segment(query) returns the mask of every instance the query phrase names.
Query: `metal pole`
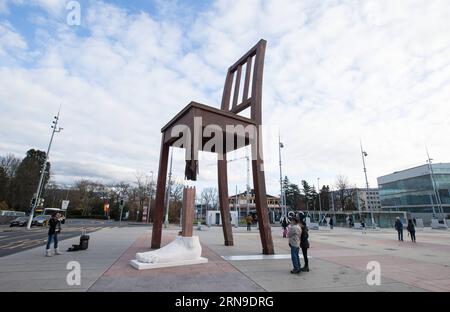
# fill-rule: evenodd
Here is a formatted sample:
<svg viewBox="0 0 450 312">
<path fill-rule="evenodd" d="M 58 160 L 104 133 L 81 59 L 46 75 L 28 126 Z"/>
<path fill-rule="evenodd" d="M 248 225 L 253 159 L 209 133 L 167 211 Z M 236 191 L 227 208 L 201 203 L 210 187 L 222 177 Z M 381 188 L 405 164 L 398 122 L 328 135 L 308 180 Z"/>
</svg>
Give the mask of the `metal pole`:
<svg viewBox="0 0 450 312">
<path fill-rule="evenodd" d="M 249 191 L 250 185 L 249 187 L 250 171 L 250 159 L 248 155 L 246 156 L 247 162 L 247 177 L 246 194 L 246 207 L 247 213 L 246 215 L 248 216 L 250 212 L 249 209 Z"/>
<path fill-rule="evenodd" d="M 375 227 L 375 225 L 372 207 L 369 204 L 368 195 L 369 197 L 369 185 L 367 176 L 367 172 L 365 162 L 365 158 L 368 154 L 364 151 L 363 150 L 361 141 L 360 140 L 360 145 L 362 158 L 363 164 L 363 168 L 365 176 L 366 186 L 366 204 L 369 211 L 370 209 L 371 217 L 372 227 Z"/>
<path fill-rule="evenodd" d="M 237 218 L 238 220 L 239 221 L 239 217 L 238 202 L 238 192 L 237 185 L 236 185 L 235 206 L 235 211 L 237 212 L 238 216 Z M 238 223 L 236 226 L 237 227 L 239 226 L 239 222 Z"/>
<path fill-rule="evenodd" d="M 286 204 L 284 201 L 285 198 L 284 197 L 283 185 L 282 178 L 282 169 L 281 152 L 281 148 L 285 147 L 284 146 L 282 142 L 281 144 L 280 134 L 279 136 L 279 159 L 280 177 L 280 200 L 281 206 L 283 213 L 284 216 L 286 216 Z"/>
<path fill-rule="evenodd" d="M 167 195 L 166 202 L 166 212 L 165 217 L 164 226 L 166 229 L 169 223 L 168 217 L 169 211 L 169 204 L 170 200 L 171 184 L 172 171 L 173 153 L 173 148 L 171 148 L 171 155 L 170 166 L 168 183 L 167 192 L 166 197 Z"/>
<path fill-rule="evenodd" d="M 318 182 L 318 192 L 319 208 L 319 226 L 321 221 L 320 218 L 321 220 L 321 207 L 322 209 L 321 204 L 320 189 L 320 178 L 317 178 Z"/>
<path fill-rule="evenodd" d="M 120 199 L 119 204 L 120 202 L 120 211 L 119 224 L 119 228 L 121 225 L 121 223 L 123 211 L 123 199 Z"/>
<path fill-rule="evenodd" d="M 46 169 L 47 160 L 48 160 L 51 147 L 54 136 L 54 134 L 59 132 L 63 129 L 61 128 L 57 128 L 59 118 L 61 105 L 60 107 L 57 116 L 54 117 L 55 120 L 53 121 L 52 132 L 47 151 L 46 156 L 44 162 L 42 166 L 41 173 L 36 193 L 36 199 L 32 206 L 32 207 L 28 221 L 27 225 L 27 229 L 31 229 L 31 225 L 34 214 L 36 207 L 39 202 L 41 194 L 41 192 L 43 188 L 43 182 Z"/>
<path fill-rule="evenodd" d="M 147 223 L 149 223 L 150 219 L 150 213 L 151 205 L 152 195 L 153 189 L 152 191 L 153 179 L 153 171 L 150 171 L 151 175 L 150 187 L 149 194 L 149 200 L 147 212 Z"/>
</svg>

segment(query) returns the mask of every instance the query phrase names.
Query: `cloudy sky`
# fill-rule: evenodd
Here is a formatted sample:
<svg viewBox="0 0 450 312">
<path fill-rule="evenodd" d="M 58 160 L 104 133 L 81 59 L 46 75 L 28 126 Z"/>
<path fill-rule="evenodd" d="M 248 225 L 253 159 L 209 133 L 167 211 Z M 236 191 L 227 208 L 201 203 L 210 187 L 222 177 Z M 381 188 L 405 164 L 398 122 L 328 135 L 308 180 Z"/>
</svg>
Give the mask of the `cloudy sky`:
<svg viewBox="0 0 450 312">
<path fill-rule="evenodd" d="M 263 94 L 264 147 L 268 193 L 279 193 L 278 132 L 286 148 L 282 149 L 283 173 L 296 183 L 303 179 L 315 183 L 334 185 L 337 174 L 346 175 L 353 184 L 364 187 L 364 179 L 360 149 L 360 139 L 368 154 L 367 161 L 369 184 L 374 187 L 378 176 L 425 163 L 427 146 L 435 162 L 450 162 L 450 0 L 324 1 L 277 0 L 203 1 L 119 1 L 80 0 L 80 25 L 68 25 L 67 15 L 74 12 L 65 0 L 0 0 L 0 154 L 13 153 L 22 158 L 29 148 L 47 149 L 52 118 L 62 103 L 60 124 L 65 130 L 56 135 L 50 156 L 55 183 L 70 183 L 83 177 L 105 182 L 118 181 L 134 181 L 136 174 L 157 173 L 161 126 L 192 100 L 219 108 L 226 69 L 261 38 L 267 39 Z M 202 154 L 198 187 L 216 186 L 215 155 Z M 246 188 L 246 161 L 240 159 L 230 163 L 229 193 Z M 183 152 L 177 149 L 174 153 L 174 176 L 181 182 L 184 168 Z M 244 151 L 230 158 L 246 155 Z"/>
</svg>

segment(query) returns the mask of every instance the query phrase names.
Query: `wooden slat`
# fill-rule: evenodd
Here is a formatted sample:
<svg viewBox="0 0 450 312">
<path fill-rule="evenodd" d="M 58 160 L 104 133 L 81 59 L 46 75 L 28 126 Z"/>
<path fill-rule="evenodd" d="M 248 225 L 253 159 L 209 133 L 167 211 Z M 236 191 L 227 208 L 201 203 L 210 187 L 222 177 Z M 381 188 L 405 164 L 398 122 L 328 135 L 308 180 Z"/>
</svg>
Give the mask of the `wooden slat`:
<svg viewBox="0 0 450 312">
<path fill-rule="evenodd" d="M 230 71 L 234 72 L 236 69 L 238 65 L 242 65 L 245 64 L 246 60 L 250 57 L 254 56 L 256 53 L 257 48 L 261 45 L 264 45 L 265 47 L 266 41 L 263 39 L 262 39 L 253 47 L 236 62 L 231 66 L 230 65 L 229 71 Z"/>
<path fill-rule="evenodd" d="M 251 99 L 251 97 L 249 98 L 233 108 L 233 109 L 229 111 L 232 113 L 237 114 L 242 111 L 251 106 L 252 97 Z"/>
<path fill-rule="evenodd" d="M 252 57 L 249 57 L 247 60 L 246 64 L 246 69 L 244 85 L 243 93 L 242 102 L 244 102 L 248 99 L 248 95 L 250 79 L 252 67 Z"/>
<path fill-rule="evenodd" d="M 232 105 L 232 110 L 235 106 L 236 107 L 238 100 L 240 88 L 240 81 L 242 70 L 242 65 L 239 65 L 237 70 L 236 73 L 236 80 L 235 84 L 233 100 Z"/>
<path fill-rule="evenodd" d="M 227 111 L 229 111 L 230 110 L 229 106 L 230 102 L 231 90 L 233 78 L 233 73 L 229 71 L 228 71 L 225 83 L 222 99 L 221 109 Z"/>
<path fill-rule="evenodd" d="M 254 69 L 253 73 L 252 90 L 251 96 L 253 100 L 252 102 L 251 117 L 259 126 L 262 122 L 262 110 L 261 105 L 263 74 L 266 42 L 262 40 L 259 42 L 261 43 L 256 52 L 255 59 Z"/>
</svg>

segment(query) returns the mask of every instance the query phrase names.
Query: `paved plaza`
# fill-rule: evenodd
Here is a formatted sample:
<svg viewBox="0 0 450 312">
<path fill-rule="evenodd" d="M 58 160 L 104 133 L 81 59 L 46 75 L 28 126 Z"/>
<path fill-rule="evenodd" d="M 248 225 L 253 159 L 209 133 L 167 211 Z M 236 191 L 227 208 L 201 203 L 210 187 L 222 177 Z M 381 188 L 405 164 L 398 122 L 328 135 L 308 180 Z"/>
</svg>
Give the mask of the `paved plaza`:
<svg viewBox="0 0 450 312">
<path fill-rule="evenodd" d="M 310 271 L 295 275 L 290 274 L 291 264 L 287 239 L 282 238 L 280 227 L 272 227 L 276 257 L 262 256 L 259 235 L 255 227 L 248 233 L 244 227 L 234 230 L 234 246 L 229 247 L 223 246 L 222 227 L 205 227 L 193 234 L 200 237 L 204 256 L 210 260 L 205 264 L 137 271 L 128 264 L 136 253 L 149 250 L 151 235 L 150 227 L 103 228 L 90 234 L 89 250 L 74 252 L 48 258 L 44 256 L 44 246 L 27 250 L 0 258 L 0 291 L 148 291 L 152 292 L 167 291 L 182 292 L 186 291 L 241 292 L 288 291 L 300 292 L 309 291 L 450 291 L 450 231 L 443 231 L 427 229 L 417 231 L 417 243 L 409 242 L 405 231 L 405 242 L 398 242 L 394 229 L 369 230 L 364 234 L 358 230 L 337 228 L 310 231 Z M 69 286 L 65 280 L 69 271 L 66 265 L 71 261 L 79 261 L 81 268 L 81 285 Z M 379 261 L 381 269 L 381 285 L 368 286 L 366 279 L 369 272 L 366 265 L 371 261 Z M 179 231 L 178 227 L 172 226 L 163 230 L 163 245 L 174 239 Z M 74 237 L 60 242 L 62 251 L 79 241 Z"/>
</svg>

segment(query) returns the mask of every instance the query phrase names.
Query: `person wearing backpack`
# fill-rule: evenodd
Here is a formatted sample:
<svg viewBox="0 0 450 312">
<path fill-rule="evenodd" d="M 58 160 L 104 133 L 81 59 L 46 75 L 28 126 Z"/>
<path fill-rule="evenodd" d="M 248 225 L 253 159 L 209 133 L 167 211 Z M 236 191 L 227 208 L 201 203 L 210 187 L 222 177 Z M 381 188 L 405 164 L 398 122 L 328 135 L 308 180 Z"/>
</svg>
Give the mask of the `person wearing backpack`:
<svg viewBox="0 0 450 312">
<path fill-rule="evenodd" d="M 301 230 L 300 243 L 300 248 L 301 248 L 304 260 L 304 267 L 300 270 L 305 272 L 309 272 L 309 263 L 308 258 L 307 251 L 310 246 L 308 238 L 309 238 L 308 229 L 308 228 L 303 220 L 300 223 Z"/>
</svg>

